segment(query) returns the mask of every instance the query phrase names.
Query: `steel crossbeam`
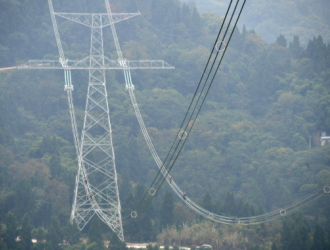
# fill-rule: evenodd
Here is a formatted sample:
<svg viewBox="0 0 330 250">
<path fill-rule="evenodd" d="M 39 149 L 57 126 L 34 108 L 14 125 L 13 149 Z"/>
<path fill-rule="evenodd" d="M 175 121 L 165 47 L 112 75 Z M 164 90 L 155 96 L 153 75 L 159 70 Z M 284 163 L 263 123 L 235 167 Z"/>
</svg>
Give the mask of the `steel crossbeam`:
<svg viewBox="0 0 330 250">
<path fill-rule="evenodd" d="M 64 89 L 67 93 L 74 140 L 78 161 L 78 169 L 75 183 L 74 196 L 71 214 L 71 222 L 76 221 L 78 227 L 82 230 L 95 214 L 117 234 L 120 239 L 124 242 L 121 214 L 121 208 L 118 189 L 114 150 L 112 140 L 112 134 L 109 111 L 105 74 L 106 70 L 123 70 L 125 78 L 125 88 L 133 91 L 134 87 L 131 80 L 130 69 L 173 69 L 175 68 L 162 60 L 148 60 L 132 61 L 124 59 L 121 50 L 114 24 L 141 14 L 139 13 L 112 13 L 109 2 L 105 0 L 106 13 L 55 13 L 53 7 L 52 0 L 48 0 L 49 8 L 59 54 L 59 60 L 31 60 L 24 64 L 17 67 L 19 69 L 64 69 L 65 84 Z M 65 57 L 56 21 L 56 16 L 90 27 L 91 29 L 90 52 L 88 56 L 80 60 L 69 60 Z M 80 139 L 78 134 L 72 96 L 73 87 L 71 77 L 71 70 L 89 70 L 89 80 L 83 128 Z M 104 56 L 103 35 L 103 27 L 110 26 L 118 56 L 118 60 L 111 60 Z"/>
<path fill-rule="evenodd" d="M 97 14 L 91 13 L 54 13 L 55 15 L 75 22 L 92 28 L 92 24 L 95 27 L 106 27 L 112 24 L 140 15 L 139 11 L 138 13 L 113 13 L 111 18 L 110 19 L 107 13 L 101 13 Z"/>
<path fill-rule="evenodd" d="M 99 70 L 97 69 L 106 70 L 113 70 L 136 69 L 174 69 L 174 67 L 162 60 L 127 60 L 126 63 L 127 66 L 121 65 L 120 61 L 116 60 L 111 60 L 105 57 L 104 58 L 104 65 L 94 64 L 94 58 L 87 57 L 83 59 L 78 61 L 68 60 L 65 68 L 69 70 Z M 19 66 L 18 65 L 18 69 L 63 69 L 62 65 L 59 61 L 53 60 L 30 60 L 26 63 Z"/>
</svg>

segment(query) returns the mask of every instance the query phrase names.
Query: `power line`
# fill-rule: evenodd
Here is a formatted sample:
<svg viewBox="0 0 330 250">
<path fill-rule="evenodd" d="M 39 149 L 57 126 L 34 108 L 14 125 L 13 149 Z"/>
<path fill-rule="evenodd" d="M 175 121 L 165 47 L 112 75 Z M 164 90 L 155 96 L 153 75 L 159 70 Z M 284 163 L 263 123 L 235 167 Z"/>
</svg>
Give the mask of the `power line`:
<svg viewBox="0 0 330 250">
<path fill-rule="evenodd" d="M 165 160 L 151 185 L 149 189 L 154 188 L 157 192 L 165 180 L 163 175 L 161 175 L 162 169 L 172 168 L 181 151 L 188 136 L 192 128 L 192 125 L 189 131 L 181 146 L 177 155 L 175 155 L 181 143 L 180 137 L 180 133 L 182 130 L 184 124 L 187 123 L 183 131 L 185 134 L 190 121 L 193 121 L 193 125 L 196 120 L 200 109 L 199 110 L 194 120 L 191 119 L 197 107 L 211 73 L 213 69 L 218 56 L 221 49 L 218 50 L 212 64 L 206 79 L 196 101 L 192 112 L 189 118 L 188 122 L 186 122 L 188 115 L 191 110 L 199 89 L 209 65 L 215 48 L 218 42 L 223 28 L 225 23 L 232 4 L 231 0 L 224 19 L 211 52 L 201 78 L 199 82 L 191 102 L 175 139 Z M 148 191 L 138 205 L 139 210 L 144 210 L 146 206 L 150 203 L 153 197 L 148 196 Z M 237 0 L 235 7 L 231 14 L 230 20 L 221 41 L 224 41 L 231 24 L 233 18 L 240 0 Z M 240 15 L 237 18 L 237 19 L 233 28 L 232 33 L 228 41 L 230 41 L 232 35 L 235 29 L 238 20 Z M 240 14 L 244 7 L 245 1 L 241 7 Z M 223 53 L 220 60 L 222 60 L 224 53 Z M 220 43 L 220 48 L 223 44 L 224 43 Z M 228 48 L 226 46 L 223 52 Z M 203 101 L 205 99 L 207 95 L 205 95 Z M 215 70 L 214 74 L 218 73 Z M 213 80 L 210 85 L 212 86 Z M 204 101 L 200 104 L 203 105 Z M 174 147 L 175 143 L 177 145 Z"/>
<path fill-rule="evenodd" d="M 169 162 L 164 161 L 165 164 L 161 163 L 157 153 L 156 154 L 155 160 L 160 169 L 148 191 L 138 205 L 135 211 L 132 212 L 135 216 L 126 216 L 122 225 L 126 225 L 138 216 L 150 203 L 156 193 L 162 185 L 165 180 L 167 180 L 170 186 L 183 202 L 196 212 L 201 215 L 211 220 L 226 224 L 258 224 L 273 220 L 279 219 L 284 216 L 288 215 L 309 205 L 321 199 L 330 193 L 330 186 L 327 185 L 317 190 L 313 193 L 303 198 L 298 200 L 292 204 L 283 208 L 280 208 L 268 213 L 257 216 L 239 218 L 222 216 L 213 213 L 201 207 L 188 198 L 182 196 L 182 192 L 172 179 L 172 181 L 168 181 L 169 174 L 175 163 L 193 127 L 209 92 L 227 49 L 223 39 L 220 44 L 216 57 L 213 61 L 212 66 L 194 107 L 193 111 L 183 131 L 185 134 L 189 123 L 192 122 L 190 127 L 177 154 L 175 155 L 178 149 L 179 143 L 175 148 Z M 131 91 L 130 94 L 133 105 L 145 138 L 149 137 L 142 119 L 140 116 L 138 108 L 134 103 L 135 99 L 133 91 Z M 215 63 L 217 56 L 220 51 L 224 51 L 214 72 L 213 76 L 198 107 L 198 104 Z M 227 46 L 229 44 L 234 32 L 246 1 L 244 0 L 238 16 L 227 43 Z M 226 36 L 229 27 L 232 21 L 230 21 L 226 30 L 224 37 Z M 215 45 L 213 48 L 211 54 L 219 42 L 217 37 Z M 190 105 L 184 119 L 185 120 L 192 105 Z M 177 134 L 175 141 L 179 138 L 179 134 L 181 130 Z M 193 114 L 197 108 L 197 112 L 193 119 Z M 149 148 L 154 151 L 153 145 L 149 146 Z M 226 47 L 222 50 L 221 50 L 222 44 Z M 196 97 L 197 89 L 193 98 L 193 100 Z M 171 159 L 175 156 L 175 157 L 171 164 Z M 183 122 L 180 128 L 182 129 L 182 125 L 186 122 Z M 171 147 L 171 150 L 173 148 L 174 142 Z M 203 75 L 204 77 L 205 70 L 204 69 Z M 153 193 L 149 193 L 152 189 Z M 236 8 L 239 1 L 237 1 Z"/>
</svg>

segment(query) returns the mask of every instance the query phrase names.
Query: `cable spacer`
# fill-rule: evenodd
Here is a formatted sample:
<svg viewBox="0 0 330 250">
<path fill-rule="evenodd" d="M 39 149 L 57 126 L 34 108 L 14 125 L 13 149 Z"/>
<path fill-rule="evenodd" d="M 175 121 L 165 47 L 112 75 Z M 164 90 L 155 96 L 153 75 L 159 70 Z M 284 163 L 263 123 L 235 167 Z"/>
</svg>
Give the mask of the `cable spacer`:
<svg viewBox="0 0 330 250">
<path fill-rule="evenodd" d="M 287 215 L 286 214 L 286 210 L 285 209 L 281 209 L 280 211 L 280 215 L 283 216 Z"/>
<path fill-rule="evenodd" d="M 241 223 L 240 219 L 236 219 L 235 222 L 235 224 L 240 224 Z"/>
<path fill-rule="evenodd" d="M 187 132 L 181 130 L 178 135 L 178 137 L 182 140 L 183 140 L 187 138 Z"/>
<path fill-rule="evenodd" d="M 137 212 L 136 211 L 132 211 L 131 213 L 131 217 L 134 218 L 138 217 L 137 216 Z"/>
<path fill-rule="evenodd" d="M 223 52 L 225 50 L 226 46 L 227 45 L 223 42 L 225 41 L 220 41 L 216 43 L 215 48 L 218 52 Z M 223 45 L 223 49 L 220 49 L 221 45 L 222 43 Z M 217 45 L 220 44 L 220 46 Z"/>
<path fill-rule="evenodd" d="M 328 185 L 323 188 L 324 193 L 329 194 L 330 194 L 330 185 Z"/>
<path fill-rule="evenodd" d="M 154 196 L 156 194 L 156 190 L 154 188 L 150 188 L 149 191 L 148 191 L 151 196 Z"/>
</svg>

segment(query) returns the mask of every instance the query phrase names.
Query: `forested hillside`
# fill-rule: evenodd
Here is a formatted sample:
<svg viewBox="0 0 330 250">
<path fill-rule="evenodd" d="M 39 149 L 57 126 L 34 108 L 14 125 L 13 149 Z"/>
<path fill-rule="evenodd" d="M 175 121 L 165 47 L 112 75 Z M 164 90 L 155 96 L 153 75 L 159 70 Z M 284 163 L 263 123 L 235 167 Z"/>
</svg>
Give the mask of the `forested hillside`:
<svg viewBox="0 0 330 250">
<path fill-rule="evenodd" d="M 237 29 L 230 44 L 214 83 L 192 132 L 171 174 L 188 196 L 212 212 L 235 216 L 251 216 L 283 207 L 330 182 L 330 145 L 318 146 L 313 144 L 309 151 L 309 136 L 320 131 L 330 132 L 330 45 L 324 42 L 322 36 L 311 37 L 306 48 L 301 47 L 299 35 L 291 41 L 278 33 L 276 41 L 269 45 L 253 30 Z M 86 244 L 78 242 L 80 236 L 75 225 L 68 225 L 70 214 L 77 164 L 62 71 L 38 70 L 0 71 L 0 239 L 0 249 L 33 249 L 28 240 L 31 236 L 40 240 L 35 249 L 101 249 L 102 242 L 101 227 L 104 239 L 117 240 L 106 227 L 95 220 L 82 232 L 82 237 L 89 238 Z M 175 0 L 146 0 L 143 4 L 145 18 L 159 30 L 152 29 L 141 16 L 116 24 L 118 35 L 126 59 L 162 59 L 175 66 L 175 70 L 131 71 L 137 100 L 150 135 L 161 158 L 165 158 L 198 83 L 222 20 L 216 13 L 199 14 L 194 6 L 183 4 Z M 217 249 L 292 249 L 292 241 L 307 249 L 319 249 L 317 243 L 326 247 L 330 222 L 330 201 L 328 197 L 283 220 L 250 227 L 215 225 L 196 215 L 175 198 L 165 184 L 146 212 L 125 228 L 126 242 L 149 242 L 157 240 L 160 244 L 191 245 L 210 243 Z M 119 71 L 108 71 L 106 76 L 121 201 L 123 213 L 129 212 L 140 199 L 158 171 L 141 133 L 125 87 L 123 73 Z M 30 59 L 59 58 L 47 3 L 34 0 L 2 0 L 0 4 L 0 67 L 16 66 Z M 58 18 L 60 34 L 68 60 L 82 58 L 89 53 L 90 29 Z M 82 127 L 89 72 L 73 71 L 74 98 L 79 132 Z M 54 0 L 55 12 L 105 12 L 103 1 L 73 0 Z M 112 0 L 113 12 L 135 12 L 136 8 L 134 0 Z M 106 55 L 111 58 L 116 59 L 115 48 L 109 28 L 104 30 Z M 63 238 L 74 246 L 58 246 Z M 124 247 L 119 243 L 110 247 L 117 250 Z M 19 234 L 22 240 L 18 243 L 14 240 Z M 252 11 L 248 5 L 243 12 Z"/>
<path fill-rule="evenodd" d="M 330 21 L 329 16 L 330 3 L 326 0 L 251 0 L 246 2 L 247 7 L 240 20 L 240 28 L 244 23 L 249 29 L 253 29 L 259 34 L 261 34 L 267 43 L 271 43 L 275 41 L 278 34 L 282 33 L 288 38 L 292 39 L 294 35 L 299 35 L 300 38 L 303 44 L 306 46 L 311 37 L 315 36 L 322 35 L 325 41 L 329 42 Z M 224 15 L 230 0 L 184 0 L 184 2 L 195 2 L 198 10 L 202 12 L 206 12 L 209 11 Z M 138 5 L 142 0 L 136 0 Z"/>
</svg>

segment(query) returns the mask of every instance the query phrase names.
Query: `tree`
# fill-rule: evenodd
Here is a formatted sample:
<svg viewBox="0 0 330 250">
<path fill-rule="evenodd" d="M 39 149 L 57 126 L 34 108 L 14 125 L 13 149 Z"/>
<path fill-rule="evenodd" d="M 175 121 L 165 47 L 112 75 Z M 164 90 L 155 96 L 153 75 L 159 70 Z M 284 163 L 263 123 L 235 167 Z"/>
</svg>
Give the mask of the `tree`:
<svg viewBox="0 0 330 250">
<path fill-rule="evenodd" d="M 298 249 L 309 250 L 310 248 L 311 242 L 310 244 L 311 231 L 308 223 L 304 217 L 301 213 L 297 214 L 294 214 L 283 221 L 283 227 L 281 235 L 282 245 L 282 249 L 285 250 Z"/>
<path fill-rule="evenodd" d="M 52 216 L 51 221 L 50 227 L 49 227 L 47 235 L 47 247 L 52 250 L 57 250 L 62 248 L 58 245 L 63 242 L 63 232 L 60 226 L 58 219 L 54 216 Z"/>
<path fill-rule="evenodd" d="M 18 235 L 17 228 L 18 226 L 15 215 L 13 213 L 9 212 L 5 218 L 6 232 L 3 238 L 5 243 L 6 243 L 7 247 L 9 250 L 16 249 L 17 245 L 16 241 L 15 241 Z"/>
<path fill-rule="evenodd" d="M 283 226 L 281 235 L 282 247 L 283 250 L 289 250 L 290 240 L 291 230 L 291 226 L 287 218 L 283 222 Z"/>
<path fill-rule="evenodd" d="M 194 5 L 193 10 L 191 18 L 192 26 L 193 28 L 193 32 L 197 32 L 201 30 L 202 24 L 200 16 L 195 6 Z"/>
<path fill-rule="evenodd" d="M 290 42 L 289 49 L 290 49 L 292 54 L 295 58 L 299 58 L 302 53 L 302 51 L 303 51 L 301 47 L 300 48 L 299 36 L 297 36 L 295 35 L 292 42 Z"/>
<path fill-rule="evenodd" d="M 303 242 L 298 228 L 296 228 L 292 231 L 291 231 L 290 248 L 288 249 L 293 250 L 299 250 L 303 249 Z"/>
<path fill-rule="evenodd" d="M 43 250 L 45 247 L 44 239 L 45 239 L 46 234 L 44 229 L 40 227 L 39 227 L 36 234 L 37 243 L 36 244 L 36 249 L 39 250 Z"/>
<path fill-rule="evenodd" d="M 285 35 L 279 34 L 281 35 L 277 38 L 276 43 L 281 46 L 283 47 L 287 47 L 287 42 L 284 36 Z"/>
<path fill-rule="evenodd" d="M 74 220 L 72 224 L 69 222 L 66 227 L 65 231 L 65 235 L 64 237 L 67 243 L 71 244 L 70 245 L 79 243 L 81 235 L 81 233 L 75 221 Z"/>
<path fill-rule="evenodd" d="M 163 202 L 161 207 L 160 216 L 160 225 L 161 229 L 171 225 L 173 224 L 174 214 L 174 210 L 173 195 L 171 191 L 167 191 L 165 194 Z"/>
<path fill-rule="evenodd" d="M 124 201 L 122 206 L 123 208 L 123 213 L 121 214 L 130 214 L 134 208 L 135 204 L 135 198 L 131 189 L 129 191 Z M 133 240 L 135 235 L 137 234 L 139 230 L 139 226 L 137 222 L 137 219 L 133 219 L 133 220 L 129 225 L 124 227 L 124 231 L 126 238 L 127 238 L 131 241 Z M 139 217 L 139 213 L 137 216 Z"/>
<path fill-rule="evenodd" d="M 88 244 L 96 243 L 96 245 L 98 248 L 99 249 L 104 249 L 104 244 L 102 234 L 102 230 L 99 219 L 97 216 L 93 216 L 95 217 L 92 220 L 92 222 L 88 232 Z"/>
<path fill-rule="evenodd" d="M 326 234 L 322 227 L 318 224 L 316 224 L 316 225 L 313 242 L 311 249 L 312 250 L 327 250 Z"/>
<path fill-rule="evenodd" d="M 202 199 L 202 204 L 203 208 L 212 212 L 214 212 L 214 206 L 210 193 L 209 194 L 208 190 Z"/>
<path fill-rule="evenodd" d="M 86 250 L 99 250 L 104 248 L 100 248 L 100 246 L 95 242 L 93 242 L 87 246 Z"/>
<path fill-rule="evenodd" d="M 110 250 L 125 250 L 126 248 L 126 243 L 121 241 L 117 235 L 116 233 L 112 233 L 110 240 L 110 244 L 109 246 Z"/>
<path fill-rule="evenodd" d="M 237 210 L 237 217 L 244 217 L 246 213 L 246 212 L 250 212 L 248 211 L 246 211 L 245 208 L 246 208 L 244 203 L 241 198 L 238 203 Z M 247 207 L 249 207 L 248 205 Z"/>
<path fill-rule="evenodd" d="M 291 143 L 291 148 L 292 148 L 297 151 L 298 150 L 306 150 L 308 147 L 308 145 L 305 138 L 300 135 L 299 133 L 295 133 L 292 138 Z"/>
<path fill-rule="evenodd" d="M 224 206 L 224 212 L 229 215 L 236 215 L 237 213 L 237 205 L 235 201 L 233 193 L 228 192 L 226 198 Z"/>
<path fill-rule="evenodd" d="M 15 250 L 26 250 L 27 248 L 26 243 L 25 245 L 25 241 L 21 241 L 23 240 L 17 242 L 17 246 Z"/>
<path fill-rule="evenodd" d="M 153 246 L 150 244 L 147 245 L 147 250 L 153 250 Z"/>
<path fill-rule="evenodd" d="M 22 218 L 25 213 L 30 213 L 33 207 L 33 196 L 31 187 L 30 183 L 26 180 L 25 181 L 24 179 L 19 182 L 15 188 L 15 208 L 17 216 L 19 220 Z"/>
<path fill-rule="evenodd" d="M 223 205 L 220 199 L 218 199 L 215 204 L 214 207 L 215 213 L 220 214 L 224 213 L 223 212 Z"/>
<path fill-rule="evenodd" d="M 273 242 L 271 250 L 278 250 L 277 245 L 276 246 L 275 242 Z"/>
<path fill-rule="evenodd" d="M 246 27 L 247 26 L 243 25 L 242 34 L 243 39 L 246 35 L 247 31 L 246 32 Z"/>
<path fill-rule="evenodd" d="M 153 207 L 151 203 L 146 210 L 142 213 L 139 214 L 136 221 L 138 227 L 138 231 L 136 235 L 135 234 L 135 239 L 143 242 L 151 240 L 154 236 L 154 232 L 153 227 L 151 220 L 151 217 L 153 213 Z M 143 197 L 145 193 L 145 188 L 143 184 L 139 183 L 138 183 L 135 188 L 135 199 L 136 201 L 140 201 Z"/>
<path fill-rule="evenodd" d="M 7 245 L 5 242 L 0 242 L 0 250 L 8 250 Z"/>
<path fill-rule="evenodd" d="M 52 154 L 52 156 L 50 160 L 49 161 L 49 170 L 50 168 L 52 178 L 55 178 L 56 176 L 60 176 L 62 169 L 60 162 L 60 157 L 58 155 L 54 154 Z"/>
<path fill-rule="evenodd" d="M 30 218 L 28 214 L 26 212 L 22 220 L 22 229 L 20 230 L 21 240 L 25 244 L 25 248 L 26 250 L 30 250 L 32 247 L 33 246 L 31 233 L 32 227 L 30 223 Z"/>
</svg>

